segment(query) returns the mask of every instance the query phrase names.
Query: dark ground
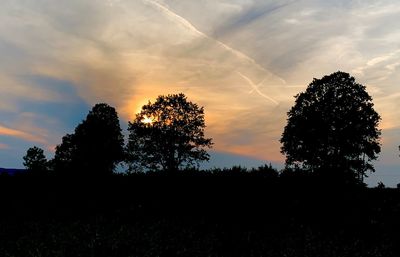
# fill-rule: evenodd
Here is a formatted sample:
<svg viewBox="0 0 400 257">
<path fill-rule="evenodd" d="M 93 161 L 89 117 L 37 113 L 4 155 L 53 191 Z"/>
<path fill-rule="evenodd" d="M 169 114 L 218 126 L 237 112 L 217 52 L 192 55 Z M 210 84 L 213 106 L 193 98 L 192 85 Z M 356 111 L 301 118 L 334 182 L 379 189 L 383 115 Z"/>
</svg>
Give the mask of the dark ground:
<svg viewBox="0 0 400 257">
<path fill-rule="evenodd" d="M 1 212 L 0 217 L 0 256 L 30 257 L 85 256 L 107 257 L 120 256 L 205 256 L 228 257 L 237 256 L 250 257 L 255 256 L 354 257 L 381 256 L 385 257 L 400 256 L 400 191 L 392 189 L 347 188 L 300 181 L 278 181 L 257 177 L 235 176 L 154 176 L 113 177 L 101 179 L 15 176 L 17 177 L 0 177 Z"/>
</svg>

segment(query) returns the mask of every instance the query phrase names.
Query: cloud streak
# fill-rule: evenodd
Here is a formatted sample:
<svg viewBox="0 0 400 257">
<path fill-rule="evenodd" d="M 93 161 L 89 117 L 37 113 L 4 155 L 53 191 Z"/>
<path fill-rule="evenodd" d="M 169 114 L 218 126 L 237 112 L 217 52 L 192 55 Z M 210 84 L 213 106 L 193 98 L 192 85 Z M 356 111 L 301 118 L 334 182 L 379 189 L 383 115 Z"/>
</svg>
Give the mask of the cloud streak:
<svg viewBox="0 0 400 257">
<path fill-rule="evenodd" d="M 44 143 L 46 142 L 42 137 L 26 132 L 16 129 L 9 128 L 4 126 L 0 125 L 0 135 L 3 136 L 14 137 L 20 139 L 26 140 L 31 142 Z"/>
<path fill-rule="evenodd" d="M 2 143 L 0 143 L 0 150 L 5 150 L 10 148 L 9 145 Z"/>
</svg>

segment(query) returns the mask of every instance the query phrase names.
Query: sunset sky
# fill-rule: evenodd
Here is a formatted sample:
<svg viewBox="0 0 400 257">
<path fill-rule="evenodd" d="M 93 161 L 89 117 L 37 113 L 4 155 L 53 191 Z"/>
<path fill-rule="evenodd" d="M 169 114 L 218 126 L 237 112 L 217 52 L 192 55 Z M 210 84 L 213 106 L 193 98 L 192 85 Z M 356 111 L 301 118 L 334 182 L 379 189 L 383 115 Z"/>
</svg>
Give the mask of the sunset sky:
<svg viewBox="0 0 400 257">
<path fill-rule="evenodd" d="M 376 164 L 377 172 L 370 179 L 374 185 L 378 180 L 392 186 L 400 182 L 400 161 L 398 147 L 400 143 L 400 5 L 397 1 L 360 0 L 356 1 L 340 0 L 279 1 L 257 0 L 70 0 L 66 1 L 42 0 L 1 0 L 0 12 L 0 167 L 22 167 L 22 157 L 30 146 L 36 145 L 45 149 L 49 158 L 53 155 L 55 145 L 59 144 L 63 135 L 71 132 L 95 103 L 105 102 L 115 107 L 120 115 L 122 128 L 126 129 L 127 123 L 147 100 L 153 101 L 158 95 L 183 92 L 192 101 L 204 106 L 206 114 L 206 135 L 214 139 L 213 157 L 207 167 L 236 164 L 256 165 L 266 162 L 283 163 L 279 140 L 286 122 L 286 113 L 294 103 L 294 95 L 304 90 L 311 81 L 339 70 L 348 72 L 367 88 L 374 101 L 376 110 L 382 117 L 382 152 Z"/>
</svg>

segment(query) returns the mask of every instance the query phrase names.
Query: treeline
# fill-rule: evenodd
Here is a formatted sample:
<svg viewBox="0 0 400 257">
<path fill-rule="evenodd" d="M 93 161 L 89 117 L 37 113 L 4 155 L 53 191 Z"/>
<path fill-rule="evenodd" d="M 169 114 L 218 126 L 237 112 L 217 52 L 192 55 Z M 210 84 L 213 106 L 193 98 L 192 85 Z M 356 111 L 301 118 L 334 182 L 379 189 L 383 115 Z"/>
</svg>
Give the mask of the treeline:
<svg viewBox="0 0 400 257">
<path fill-rule="evenodd" d="M 0 218 L 0 252 L 7 256 L 95 256 L 99 257 L 126 256 L 280 256 L 374 257 L 379 256 L 386 257 L 399 256 L 399 239 L 400 191 L 393 189 L 371 189 L 360 187 L 342 187 L 323 185 L 320 180 L 312 184 L 313 176 L 301 176 L 297 173 L 278 173 L 267 165 L 250 171 L 239 167 L 212 171 L 184 170 L 175 173 L 151 172 L 101 177 L 24 176 L 0 178 L 0 192 L 2 196 Z"/>
<path fill-rule="evenodd" d="M 96 104 L 83 121 L 75 129 L 74 133 L 65 135 L 56 149 L 54 159 L 47 161 L 42 149 L 35 147 L 29 149 L 24 157 L 24 165 L 33 173 L 50 173 L 68 175 L 93 176 L 111 175 L 118 164 L 123 163 L 127 168 L 126 172 L 176 172 L 182 170 L 199 169 L 200 162 L 210 160 L 207 151 L 213 144 L 212 139 L 205 136 L 204 108 L 187 100 L 183 93 L 164 96 L 159 96 L 154 103 L 150 102 L 142 107 L 141 111 L 128 125 L 128 141 L 124 142 L 117 111 L 106 103 Z M 339 183 L 353 185 L 364 185 L 364 179 L 369 173 L 375 171 L 372 162 L 377 159 L 381 149 L 379 124 L 381 117 L 374 109 L 372 99 L 364 86 L 356 82 L 354 78 L 347 73 L 338 71 L 320 79 L 314 79 L 305 91 L 295 96 L 295 104 L 288 113 L 288 119 L 280 140 L 282 146 L 280 152 L 286 156 L 284 173 L 297 172 L 303 176 L 312 174 L 319 178 L 323 177 Z M 236 172 L 237 168 L 232 168 L 232 173 Z"/>
</svg>

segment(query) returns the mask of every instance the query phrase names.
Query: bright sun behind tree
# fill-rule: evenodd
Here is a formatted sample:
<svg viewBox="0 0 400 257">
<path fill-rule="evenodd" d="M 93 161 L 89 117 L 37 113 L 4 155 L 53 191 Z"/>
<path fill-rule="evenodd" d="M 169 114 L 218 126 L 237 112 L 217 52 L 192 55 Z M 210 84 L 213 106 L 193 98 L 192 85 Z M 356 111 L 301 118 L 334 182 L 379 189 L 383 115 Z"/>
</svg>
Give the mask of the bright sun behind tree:
<svg viewBox="0 0 400 257">
<path fill-rule="evenodd" d="M 153 123 L 153 119 L 149 118 L 148 116 L 144 116 L 144 119 L 143 117 L 142 122 L 146 124 L 149 124 Z"/>
</svg>

